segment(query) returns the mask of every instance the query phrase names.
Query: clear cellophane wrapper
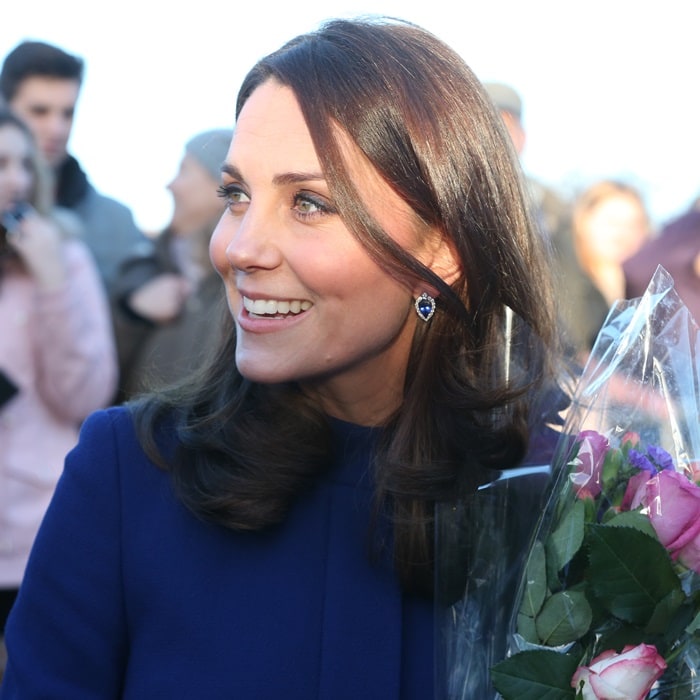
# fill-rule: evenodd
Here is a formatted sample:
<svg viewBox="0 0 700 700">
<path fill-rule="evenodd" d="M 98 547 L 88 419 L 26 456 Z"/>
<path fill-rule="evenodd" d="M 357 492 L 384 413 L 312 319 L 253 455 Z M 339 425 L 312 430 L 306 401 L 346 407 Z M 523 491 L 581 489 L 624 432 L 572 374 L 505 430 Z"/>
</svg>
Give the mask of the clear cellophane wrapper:
<svg viewBox="0 0 700 700">
<path fill-rule="evenodd" d="M 630 484 L 633 475 L 649 470 L 635 480 L 667 479 L 672 470 L 689 482 L 688 495 L 700 478 L 700 339 L 698 327 L 675 290 L 670 275 L 659 266 L 642 298 L 616 303 L 600 331 L 567 410 L 549 470 L 537 464 L 493 475 L 493 480 L 455 504 L 437 506 L 436 696 L 448 700 L 603 698 L 570 682 L 574 672 L 588 683 L 601 682 L 578 669 L 593 667 L 598 657 L 638 645 L 657 650 L 659 668 L 648 689 L 614 697 L 647 698 L 700 698 L 700 574 L 700 500 L 698 504 L 698 557 L 693 559 L 693 540 L 678 550 L 660 540 L 649 523 L 651 511 L 667 514 L 683 509 L 660 488 L 645 499 L 643 486 L 634 491 Z M 581 435 L 602 436 L 606 457 L 590 470 Z M 683 526 L 682 538 L 693 539 L 692 525 Z M 600 675 L 613 683 L 612 670 Z M 624 660 L 617 665 L 623 680 Z M 604 544 L 609 558 L 599 555 Z"/>
</svg>

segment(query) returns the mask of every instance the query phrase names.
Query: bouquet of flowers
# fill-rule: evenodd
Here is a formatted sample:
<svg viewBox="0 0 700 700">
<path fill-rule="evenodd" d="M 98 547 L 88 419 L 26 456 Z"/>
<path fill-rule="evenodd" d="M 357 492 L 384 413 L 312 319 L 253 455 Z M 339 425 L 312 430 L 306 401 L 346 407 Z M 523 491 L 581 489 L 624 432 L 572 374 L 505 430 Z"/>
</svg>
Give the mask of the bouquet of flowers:
<svg viewBox="0 0 700 700">
<path fill-rule="evenodd" d="M 511 620 L 504 658 L 491 667 L 491 682 L 504 700 L 570 700 L 700 698 L 700 444 L 700 331 L 674 290 L 670 276 L 659 267 L 643 298 L 617 304 L 609 315 L 578 384 L 555 455 L 550 495 L 531 545 Z"/>
</svg>

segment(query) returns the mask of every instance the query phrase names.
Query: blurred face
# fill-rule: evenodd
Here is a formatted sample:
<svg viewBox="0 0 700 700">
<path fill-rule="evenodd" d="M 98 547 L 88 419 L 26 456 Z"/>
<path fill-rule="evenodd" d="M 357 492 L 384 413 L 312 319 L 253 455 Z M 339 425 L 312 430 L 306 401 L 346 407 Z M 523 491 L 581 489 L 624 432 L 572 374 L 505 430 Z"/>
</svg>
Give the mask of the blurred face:
<svg viewBox="0 0 700 700">
<path fill-rule="evenodd" d="M 517 117 L 508 111 L 504 110 L 500 112 L 501 116 L 509 134 L 517 155 L 521 155 L 525 146 L 525 133 L 521 123 Z"/>
<path fill-rule="evenodd" d="M 31 147 L 26 135 L 17 126 L 10 124 L 0 125 L 0 212 L 8 211 L 17 203 L 27 200 L 30 196 L 33 183 L 33 175 L 31 165 Z"/>
<path fill-rule="evenodd" d="M 600 202 L 589 214 L 586 226 L 586 240 L 594 259 L 607 261 L 619 265 L 637 251 L 650 235 L 648 219 L 645 211 L 636 198 L 625 194 L 620 194 L 608 197 Z"/>
<path fill-rule="evenodd" d="M 186 153 L 181 162 L 178 173 L 168 186 L 173 196 L 174 208 L 171 223 L 171 229 L 176 233 L 183 235 L 197 232 L 221 215 L 224 206 L 217 190 L 218 182 L 213 179 L 209 171 L 205 168 L 192 156 Z"/>
<path fill-rule="evenodd" d="M 210 250 L 213 263 L 223 279 L 237 332 L 236 364 L 244 376 L 258 382 L 299 381 L 333 416 L 369 424 L 384 417 L 400 403 L 408 354 L 418 319 L 411 305 L 418 291 L 390 276 L 375 263 L 337 214 L 308 130 L 292 90 L 270 80 L 255 90 L 240 113 L 224 170 L 222 186 L 228 206 L 212 238 Z M 350 173 L 377 220 L 397 242 L 425 262 L 429 259 L 410 210 L 357 154 L 353 146 L 346 145 L 351 161 Z"/>
<path fill-rule="evenodd" d="M 79 95 L 80 84 L 75 80 L 38 76 L 33 76 L 23 80 L 10 103 L 10 108 L 28 124 L 33 133 L 40 151 L 49 165 L 54 168 L 60 166 L 67 157 L 67 147 L 73 123 L 76 103 Z"/>
</svg>

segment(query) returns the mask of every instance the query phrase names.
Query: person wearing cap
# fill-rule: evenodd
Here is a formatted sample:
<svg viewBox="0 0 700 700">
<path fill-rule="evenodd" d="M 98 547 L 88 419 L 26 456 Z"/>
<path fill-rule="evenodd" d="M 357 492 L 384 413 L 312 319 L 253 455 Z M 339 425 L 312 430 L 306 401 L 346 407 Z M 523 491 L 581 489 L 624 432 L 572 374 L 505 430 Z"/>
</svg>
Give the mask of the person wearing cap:
<svg viewBox="0 0 700 700">
<path fill-rule="evenodd" d="M 608 313 L 608 304 L 593 282 L 582 269 L 578 261 L 573 243 L 571 207 L 552 189 L 530 175 L 525 175 L 534 209 L 534 214 L 543 232 L 549 239 L 554 257 L 556 289 L 559 303 L 562 328 L 565 338 L 573 353 L 585 360 Z M 526 134 L 523 124 L 523 103 L 519 94 L 512 86 L 499 82 L 485 82 L 484 86 L 492 101 L 499 112 L 518 156 L 522 155 L 526 141 Z"/>
<path fill-rule="evenodd" d="M 217 191 L 223 163 L 232 137 L 231 129 L 213 129 L 198 134 L 187 141 L 177 174 L 167 186 L 173 197 L 173 212 L 168 226 L 155 239 L 155 248 L 152 255 L 134 257 L 125 261 L 120 269 L 117 298 L 125 312 L 141 322 L 140 337 L 123 350 L 129 354 L 121 358 L 124 370 L 121 382 L 119 401 L 128 399 L 138 393 L 177 381 L 198 365 L 207 346 L 206 339 L 219 328 L 214 316 L 221 310 L 221 283 L 210 262 L 208 251 L 209 239 L 224 209 L 224 204 Z"/>
</svg>

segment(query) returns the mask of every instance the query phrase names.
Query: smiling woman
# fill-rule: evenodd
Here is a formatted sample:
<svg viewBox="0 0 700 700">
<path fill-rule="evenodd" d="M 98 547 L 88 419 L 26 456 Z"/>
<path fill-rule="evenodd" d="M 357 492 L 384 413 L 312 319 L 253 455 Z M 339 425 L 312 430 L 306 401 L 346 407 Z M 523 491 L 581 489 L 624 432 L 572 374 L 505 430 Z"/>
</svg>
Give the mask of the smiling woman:
<svg viewBox="0 0 700 700">
<path fill-rule="evenodd" d="M 73 453 L 35 546 L 26 581 L 8 625 L 9 665 L 1 698 L 61 694 L 73 697 L 369 698 L 423 700 L 433 697 L 433 507 L 483 483 L 490 467 L 507 468 L 521 464 L 533 433 L 543 431 L 540 398 L 552 380 L 556 343 L 546 258 L 528 213 L 519 171 L 501 124 L 480 84 L 454 51 L 428 32 L 406 22 L 378 20 L 335 20 L 293 40 L 252 67 L 239 92 L 236 130 L 223 168 L 221 192 L 227 206 L 209 246 L 231 312 L 221 328 L 221 341 L 200 371 L 174 386 L 129 405 L 91 416 Z"/>
<path fill-rule="evenodd" d="M 226 285 L 229 304 L 236 326 L 236 366 L 247 379 L 267 383 L 299 380 L 307 397 L 315 396 L 324 411 L 341 419 L 370 426 L 384 422 L 401 403 L 406 364 L 417 321 L 412 300 L 422 292 L 426 283 L 390 275 L 369 256 L 363 244 L 350 232 L 337 211 L 297 99 L 291 89 L 270 78 L 252 93 L 240 112 L 224 176 L 223 192 L 228 202 L 228 214 L 222 218 L 211 242 L 212 259 Z M 459 269 L 444 238 L 436 230 L 431 237 L 404 201 L 365 167 L 353 152 L 350 165 L 354 182 L 363 182 L 376 221 L 400 247 L 425 260 L 447 282 L 453 281 Z M 438 256 L 443 255 L 452 270 L 438 270 Z M 297 313 L 279 311 L 293 306 Z"/>
</svg>

